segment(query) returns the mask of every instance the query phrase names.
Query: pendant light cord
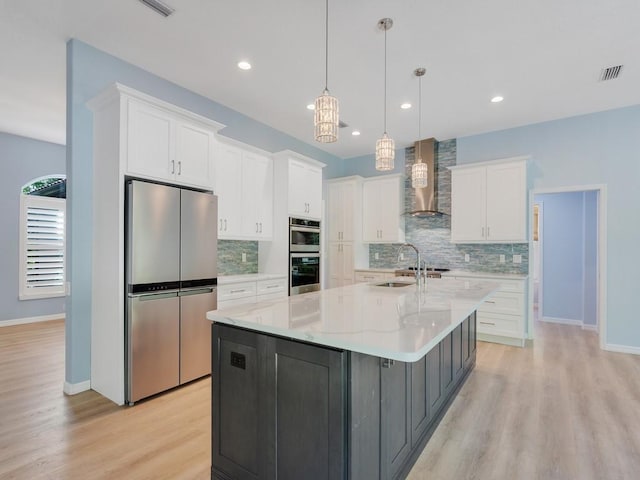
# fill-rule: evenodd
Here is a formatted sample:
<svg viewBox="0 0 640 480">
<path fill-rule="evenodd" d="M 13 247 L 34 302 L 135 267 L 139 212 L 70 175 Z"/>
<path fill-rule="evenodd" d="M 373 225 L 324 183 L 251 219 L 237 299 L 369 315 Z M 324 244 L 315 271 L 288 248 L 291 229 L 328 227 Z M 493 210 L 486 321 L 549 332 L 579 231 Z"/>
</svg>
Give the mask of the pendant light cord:
<svg viewBox="0 0 640 480">
<path fill-rule="evenodd" d="M 422 162 L 421 155 L 421 108 L 422 104 L 421 95 L 421 88 L 422 76 L 420 76 L 419 79 L 419 125 L 418 146 L 418 161 L 419 159 L 421 163 Z"/>
<path fill-rule="evenodd" d="M 384 133 L 387 133 L 386 125 L 387 115 L 387 28 L 385 28 L 384 35 Z"/>
<path fill-rule="evenodd" d="M 330 1 L 326 0 L 325 21 L 325 90 L 328 90 L 328 26 L 329 6 L 329 2 Z"/>
</svg>

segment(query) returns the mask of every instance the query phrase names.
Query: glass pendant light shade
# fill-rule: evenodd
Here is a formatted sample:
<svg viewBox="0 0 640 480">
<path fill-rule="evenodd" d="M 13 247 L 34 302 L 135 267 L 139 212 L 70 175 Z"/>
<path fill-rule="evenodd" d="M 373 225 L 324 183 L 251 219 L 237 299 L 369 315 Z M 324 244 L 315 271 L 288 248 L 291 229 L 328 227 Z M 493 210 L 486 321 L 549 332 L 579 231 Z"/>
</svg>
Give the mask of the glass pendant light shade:
<svg viewBox="0 0 640 480">
<path fill-rule="evenodd" d="M 394 169 L 395 147 L 394 140 L 389 137 L 385 131 L 382 138 L 378 139 L 376 143 L 376 155 L 375 166 L 377 171 L 386 171 Z"/>
<path fill-rule="evenodd" d="M 324 143 L 331 143 L 336 142 L 338 138 L 339 118 L 339 108 L 338 99 L 330 94 L 327 88 L 321 93 L 323 94 L 316 98 L 315 103 L 314 123 L 315 127 L 315 140 Z"/>
<path fill-rule="evenodd" d="M 423 188 L 427 187 L 428 183 L 428 165 L 422 162 L 419 157 L 412 166 L 412 188 Z"/>
</svg>

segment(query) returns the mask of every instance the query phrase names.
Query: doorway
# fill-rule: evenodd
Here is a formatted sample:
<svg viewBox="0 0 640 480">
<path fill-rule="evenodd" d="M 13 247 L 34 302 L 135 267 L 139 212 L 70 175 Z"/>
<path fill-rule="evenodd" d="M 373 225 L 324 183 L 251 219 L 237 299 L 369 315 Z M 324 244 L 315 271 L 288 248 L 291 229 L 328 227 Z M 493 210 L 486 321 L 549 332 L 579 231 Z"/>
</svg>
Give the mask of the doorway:
<svg viewBox="0 0 640 480">
<path fill-rule="evenodd" d="M 605 214 L 606 192 L 604 186 L 580 186 L 549 190 L 531 190 L 531 230 L 530 249 L 532 257 L 530 264 L 530 291 L 529 326 L 530 338 L 534 337 L 534 322 L 540 321 L 573 325 L 598 332 L 601 348 L 605 343 L 605 308 L 604 269 L 606 265 L 605 251 L 606 221 Z"/>
</svg>

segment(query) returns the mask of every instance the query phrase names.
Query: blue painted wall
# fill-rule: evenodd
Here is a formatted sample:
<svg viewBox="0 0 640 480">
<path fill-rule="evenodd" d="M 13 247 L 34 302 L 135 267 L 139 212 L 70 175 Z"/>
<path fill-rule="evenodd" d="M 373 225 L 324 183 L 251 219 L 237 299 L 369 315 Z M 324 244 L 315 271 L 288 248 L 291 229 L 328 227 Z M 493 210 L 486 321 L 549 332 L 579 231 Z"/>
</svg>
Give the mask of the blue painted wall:
<svg viewBox="0 0 640 480">
<path fill-rule="evenodd" d="M 559 319 L 583 321 L 584 295 L 584 267 L 585 263 L 584 248 L 585 235 L 584 226 L 584 192 L 536 195 L 535 201 L 543 205 L 542 251 L 543 297 L 543 317 L 550 317 Z"/>
<path fill-rule="evenodd" d="M 73 39 L 67 43 L 67 138 L 68 212 L 70 239 L 68 247 L 68 274 L 73 287 L 67 301 L 66 344 L 66 382 L 77 383 L 90 379 L 91 264 L 92 208 L 92 115 L 85 103 L 114 82 L 118 82 L 227 125 L 220 133 L 271 152 L 289 149 L 328 164 L 323 173 L 326 178 L 343 176 L 343 160 L 208 99 L 81 42 Z"/>
<path fill-rule="evenodd" d="M 405 148 L 395 150 L 394 170 L 388 171 L 377 171 L 375 168 L 375 154 L 369 154 L 362 156 L 349 158 L 344 161 L 343 172 L 341 176 L 346 176 L 359 175 L 366 178 L 376 176 L 394 174 L 404 174 L 405 170 Z M 372 150 L 375 150 L 375 144 L 372 145 Z"/>
<path fill-rule="evenodd" d="M 0 217 L 3 223 L 0 233 L 0 265 L 0 321 L 39 316 L 60 314 L 64 312 L 65 301 L 63 297 L 48 299 L 18 300 L 19 282 L 19 239 L 20 217 L 20 195 L 22 186 L 38 177 L 57 174 L 65 174 L 65 147 L 59 145 L 4 133 L 0 133 L 0 159 L 4 165 L 0 191 Z"/>
<path fill-rule="evenodd" d="M 636 221 L 640 207 L 640 196 L 637 191 L 640 174 L 640 105 L 548 122 L 458 139 L 458 163 L 462 164 L 521 155 L 532 155 L 529 173 L 530 183 L 533 188 L 554 188 L 585 185 L 606 184 L 607 188 L 607 343 L 640 348 L 640 324 L 637 320 L 637 293 L 640 289 L 640 278 L 637 274 L 637 262 L 629 261 L 629 256 L 640 242 L 640 222 Z"/>
</svg>

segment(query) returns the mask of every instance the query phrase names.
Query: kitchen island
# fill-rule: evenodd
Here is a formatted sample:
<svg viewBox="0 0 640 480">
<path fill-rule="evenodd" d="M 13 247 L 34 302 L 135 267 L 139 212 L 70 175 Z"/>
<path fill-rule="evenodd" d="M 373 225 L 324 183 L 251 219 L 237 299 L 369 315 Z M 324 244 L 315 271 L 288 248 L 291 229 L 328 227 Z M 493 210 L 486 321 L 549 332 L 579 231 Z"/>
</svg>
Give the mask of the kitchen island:
<svg viewBox="0 0 640 480">
<path fill-rule="evenodd" d="M 432 279 L 422 289 L 405 279 L 408 285 L 390 286 L 360 284 L 208 312 L 207 318 L 213 321 L 212 347 L 212 478 L 220 480 L 267 479 L 394 479 L 406 476 L 475 363 L 476 341 L 475 309 L 499 286 L 493 282 Z"/>
</svg>

